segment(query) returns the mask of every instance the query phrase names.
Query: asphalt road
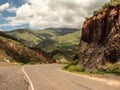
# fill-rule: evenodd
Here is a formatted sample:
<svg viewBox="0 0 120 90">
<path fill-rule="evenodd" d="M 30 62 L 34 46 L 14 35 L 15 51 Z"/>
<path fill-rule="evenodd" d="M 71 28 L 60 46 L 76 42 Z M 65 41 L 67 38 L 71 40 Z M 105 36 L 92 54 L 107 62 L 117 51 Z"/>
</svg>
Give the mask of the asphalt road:
<svg viewBox="0 0 120 90">
<path fill-rule="evenodd" d="M 18 67 L 14 66 L 9 66 L 1 67 L 0 65 L 0 90 L 28 90 L 29 83 L 28 83 L 26 79 L 25 81 L 26 78 L 23 73 L 21 69 L 21 66 L 16 66 Z"/>
<path fill-rule="evenodd" d="M 38 65 L 30 66 L 26 66 L 23 68 L 21 68 L 25 71 L 24 72 L 27 76 L 32 87 L 32 90 L 120 90 L 120 82 L 118 81 L 114 81 L 101 79 L 87 76 L 77 75 L 79 74 L 74 74 L 64 71 L 63 72 L 60 68 L 63 66 L 59 65 L 55 64 L 55 65 L 53 64 L 49 65 L 51 64 L 47 64 L 45 65 Z"/>
</svg>

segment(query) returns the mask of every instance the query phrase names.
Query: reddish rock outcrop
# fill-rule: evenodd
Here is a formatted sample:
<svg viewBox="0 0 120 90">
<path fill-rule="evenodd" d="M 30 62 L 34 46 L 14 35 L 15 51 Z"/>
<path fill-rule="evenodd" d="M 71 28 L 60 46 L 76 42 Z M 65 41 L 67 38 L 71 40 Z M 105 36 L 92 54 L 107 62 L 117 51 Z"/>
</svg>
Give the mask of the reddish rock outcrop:
<svg viewBox="0 0 120 90">
<path fill-rule="evenodd" d="M 120 5 L 116 5 L 118 6 L 112 6 L 107 9 L 103 11 L 98 12 L 97 14 L 90 18 L 85 21 L 82 28 L 82 34 L 81 41 L 79 47 L 79 65 L 81 65 L 86 68 L 84 69 L 87 71 L 93 70 L 98 68 L 102 65 L 105 65 L 106 62 L 115 63 L 120 62 Z"/>
</svg>

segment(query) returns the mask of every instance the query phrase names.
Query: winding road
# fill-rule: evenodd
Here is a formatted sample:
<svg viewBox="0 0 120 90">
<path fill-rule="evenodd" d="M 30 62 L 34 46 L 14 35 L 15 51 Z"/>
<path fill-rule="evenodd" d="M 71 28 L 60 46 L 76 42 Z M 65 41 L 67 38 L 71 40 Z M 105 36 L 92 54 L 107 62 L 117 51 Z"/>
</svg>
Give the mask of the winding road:
<svg viewBox="0 0 120 90">
<path fill-rule="evenodd" d="M 76 74 L 68 72 L 61 70 L 61 69 L 63 65 L 55 64 L 43 64 L 41 65 L 29 65 L 25 66 L 9 67 L 0 67 L 0 90 L 120 90 L 120 81 L 114 81 L 103 79 L 87 76 Z"/>
<path fill-rule="evenodd" d="M 71 73 L 64 71 L 61 70 L 62 66 L 57 64 L 53 65 L 55 64 L 44 64 L 46 65 L 42 65 L 28 66 L 24 67 L 24 69 L 28 76 L 31 82 L 32 88 L 33 86 L 32 90 L 120 90 L 120 82 L 116 82 L 102 79 L 92 77 L 84 76 L 76 74 Z"/>
</svg>

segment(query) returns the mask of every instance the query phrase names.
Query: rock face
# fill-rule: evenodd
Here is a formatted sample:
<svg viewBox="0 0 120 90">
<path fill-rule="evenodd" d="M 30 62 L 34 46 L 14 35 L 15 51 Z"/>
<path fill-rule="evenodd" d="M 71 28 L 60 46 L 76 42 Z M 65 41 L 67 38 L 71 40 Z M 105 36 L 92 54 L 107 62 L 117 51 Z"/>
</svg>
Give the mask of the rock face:
<svg viewBox="0 0 120 90">
<path fill-rule="evenodd" d="M 86 71 L 94 70 L 98 68 L 102 65 L 104 65 L 107 63 L 105 62 L 116 63 L 120 62 L 120 5 L 116 5 L 118 6 L 111 6 L 107 9 L 103 11 L 98 12 L 97 14 L 90 18 L 85 21 L 82 28 L 82 34 L 81 41 L 79 47 L 79 65 L 84 66 Z"/>
</svg>

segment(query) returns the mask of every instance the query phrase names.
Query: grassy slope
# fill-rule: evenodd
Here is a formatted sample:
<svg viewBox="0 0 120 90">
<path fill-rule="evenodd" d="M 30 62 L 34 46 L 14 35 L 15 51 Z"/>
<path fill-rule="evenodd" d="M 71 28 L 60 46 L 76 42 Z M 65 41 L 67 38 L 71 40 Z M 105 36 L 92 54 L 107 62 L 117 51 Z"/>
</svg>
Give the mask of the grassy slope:
<svg viewBox="0 0 120 90">
<path fill-rule="evenodd" d="M 78 31 L 78 29 L 74 29 L 64 28 L 47 28 L 49 29 L 41 30 L 34 30 L 24 29 L 20 29 L 8 32 L 4 32 L 7 34 L 18 39 L 19 40 L 27 46 L 29 47 L 33 47 L 42 41 L 51 37 L 65 35 L 65 34 L 74 33 L 72 32 Z"/>
<path fill-rule="evenodd" d="M 45 51 L 51 54 L 51 56 L 55 58 L 55 59 L 59 59 L 63 57 L 66 57 L 66 59 L 73 59 L 73 58 L 77 52 L 78 47 L 77 49 L 80 40 L 81 32 L 82 31 L 79 31 L 65 35 L 61 36 L 57 36 L 51 37 L 51 38 L 44 41 L 38 45 L 40 47 Z"/>
<path fill-rule="evenodd" d="M 8 32 L 6 32 L 7 34 L 16 38 L 26 45 L 26 46 L 31 47 L 38 47 L 47 52 L 48 53 L 52 53 L 49 55 L 57 57 L 62 56 L 66 57 L 66 56 L 70 58 L 77 52 L 74 51 L 77 51 L 77 46 L 79 42 L 80 38 L 80 35 L 81 33 L 79 29 L 75 29 L 63 28 L 47 28 L 49 29 L 41 30 L 34 30 L 24 29 L 16 30 Z"/>
<path fill-rule="evenodd" d="M 79 39 L 80 41 L 81 31 L 79 31 L 65 35 L 61 36 L 57 36 L 50 38 L 52 39 L 62 44 L 62 43 L 66 43 L 67 45 L 67 43 L 72 44 L 78 44 L 79 42 L 78 43 Z"/>
<path fill-rule="evenodd" d="M 7 59 L 11 61 L 15 61 L 23 63 L 36 62 L 43 62 L 45 61 L 46 63 L 47 57 L 46 57 L 41 53 L 43 52 L 38 51 L 40 52 L 37 52 L 28 48 L 17 41 L 16 41 L 12 39 L 8 36 L 3 33 L 0 32 L 0 61 L 4 61 L 2 60 Z"/>
<path fill-rule="evenodd" d="M 43 40 L 39 37 L 38 37 L 29 30 L 25 29 L 20 29 L 22 30 L 17 30 L 9 32 L 7 32 L 5 33 L 11 36 L 16 38 L 27 46 L 30 45 L 30 47 L 31 47 L 37 44 L 41 41 Z"/>
</svg>

